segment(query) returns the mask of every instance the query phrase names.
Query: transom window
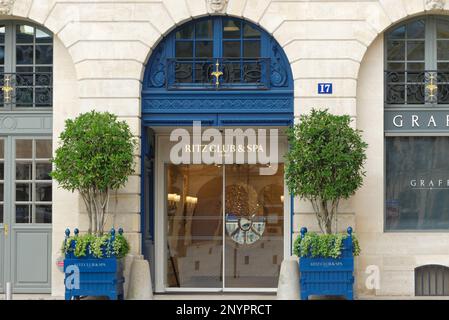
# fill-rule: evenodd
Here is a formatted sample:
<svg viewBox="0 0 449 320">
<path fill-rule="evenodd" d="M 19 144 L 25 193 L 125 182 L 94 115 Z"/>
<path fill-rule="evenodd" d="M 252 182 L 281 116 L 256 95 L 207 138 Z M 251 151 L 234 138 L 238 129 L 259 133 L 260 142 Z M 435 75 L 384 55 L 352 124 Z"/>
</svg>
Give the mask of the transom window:
<svg viewBox="0 0 449 320">
<path fill-rule="evenodd" d="M 387 105 L 422 105 L 449 104 L 449 18 L 445 17 L 428 16 L 410 21 L 395 28 L 386 35 L 386 92 L 385 101 Z"/>
<path fill-rule="evenodd" d="M 169 88 L 191 87 L 208 85 L 212 88 L 222 88 L 239 85 L 247 88 L 254 87 L 268 87 L 267 83 L 269 67 L 269 59 L 263 57 L 262 47 L 268 40 L 257 26 L 245 21 L 230 18 L 214 17 L 188 23 L 178 30 L 174 37 L 174 57 L 170 59 L 168 66 L 169 80 Z M 173 75 L 170 80 L 170 73 Z"/>
<path fill-rule="evenodd" d="M 9 22 L 5 23 L 0 23 L 0 86 L 2 89 L 0 92 L 0 110 L 5 110 L 21 108 L 48 108 L 52 107 L 52 84 L 53 62 L 53 38 L 50 32 L 32 25 L 18 22 Z"/>
</svg>

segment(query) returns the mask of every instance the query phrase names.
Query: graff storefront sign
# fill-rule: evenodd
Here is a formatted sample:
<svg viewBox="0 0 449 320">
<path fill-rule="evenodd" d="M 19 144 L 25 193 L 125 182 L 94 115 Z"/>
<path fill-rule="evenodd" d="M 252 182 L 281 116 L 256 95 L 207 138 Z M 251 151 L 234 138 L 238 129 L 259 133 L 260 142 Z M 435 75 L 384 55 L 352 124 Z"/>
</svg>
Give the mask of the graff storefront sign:
<svg viewBox="0 0 449 320">
<path fill-rule="evenodd" d="M 385 132 L 421 132 L 419 133 L 427 132 L 449 132 L 449 110 L 421 111 L 408 110 L 404 111 L 399 110 L 385 110 Z"/>
<path fill-rule="evenodd" d="M 449 189 L 449 179 L 443 179 L 439 178 L 441 179 L 411 179 L 410 182 L 410 187 L 413 189 L 422 189 L 426 190 L 439 189 Z"/>
</svg>

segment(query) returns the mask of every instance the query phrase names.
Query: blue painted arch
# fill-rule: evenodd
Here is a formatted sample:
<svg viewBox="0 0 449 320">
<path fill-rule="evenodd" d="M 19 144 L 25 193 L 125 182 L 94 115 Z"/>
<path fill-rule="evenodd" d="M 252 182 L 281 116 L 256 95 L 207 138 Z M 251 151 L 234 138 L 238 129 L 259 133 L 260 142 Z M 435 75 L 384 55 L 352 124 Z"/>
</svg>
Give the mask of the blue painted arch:
<svg viewBox="0 0 449 320">
<path fill-rule="evenodd" d="M 248 21 L 228 16 L 210 16 L 199 19 L 195 19 L 184 24 L 175 29 L 162 39 L 153 51 L 145 68 L 142 87 L 142 121 L 144 126 L 176 126 L 191 125 L 193 121 L 200 120 L 206 126 L 235 126 L 239 125 L 264 126 L 289 126 L 293 121 L 293 78 L 290 64 L 282 48 L 272 36 L 258 26 Z M 213 35 L 208 41 L 213 41 L 213 51 L 209 71 L 213 71 L 215 61 L 225 62 L 224 52 L 229 42 L 225 39 L 223 26 L 231 20 L 241 24 L 241 42 L 245 41 L 243 28 L 248 28 L 260 34 L 260 56 L 250 58 L 259 62 L 260 80 L 257 84 L 250 84 L 237 81 L 226 83 L 223 75 L 220 79 L 220 87 L 216 87 L 213 81 L 186 84 L 173 81 L 175 71 L 171 64 L 179 62 L 176 48 L 180 32 L 196 28 L 195 25 L 204 22 L 212 22 L 213 30 Z M 193 41 L 200 41 L 194 32 Z"/>
</svg>

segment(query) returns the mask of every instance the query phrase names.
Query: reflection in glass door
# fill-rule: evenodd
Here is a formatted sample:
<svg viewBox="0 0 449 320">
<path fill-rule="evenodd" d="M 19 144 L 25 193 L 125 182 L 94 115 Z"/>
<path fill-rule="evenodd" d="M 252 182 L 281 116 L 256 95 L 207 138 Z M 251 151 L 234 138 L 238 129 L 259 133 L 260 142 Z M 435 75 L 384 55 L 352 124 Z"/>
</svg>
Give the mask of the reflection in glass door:
<svg viewBox="0 0 449 320">
<path fill-rule="evenodd" d="M 165 168 L 166 182 L 167 255 L 166 274 L 167 287 L 172 288 L 210 289 L 243 288 L 276 288 L 280 267 L 283 257 L 284 192 L 283 165 L 279 163 L 276 175 L 260 175 L 259 170 L 261 166 L 248 164 L 219 166 L 211 165 L 179 165 L 167 164 Z"/>
<path fill-rule="evenodd" d="M 225 166 L 225 225 L 226 229 L 225 246 L 225 288 L 277 288 L 280 266 L 283 258 L 283 213 L 284 190 L 283 165 L 279 163 L 276 175 L 260 175 L 259 170 L 262 165 L 238 164 Z"/>
<path fill-rule="evenodd" d="M 223 242 L 222 207 L 222 168 L 212 165 L 169 165 L 166 168 L 167 201 L 166 206 L 167 228 L 167 287 L 194 288 L 222 288 L 222 246 Z"/>
</svg>

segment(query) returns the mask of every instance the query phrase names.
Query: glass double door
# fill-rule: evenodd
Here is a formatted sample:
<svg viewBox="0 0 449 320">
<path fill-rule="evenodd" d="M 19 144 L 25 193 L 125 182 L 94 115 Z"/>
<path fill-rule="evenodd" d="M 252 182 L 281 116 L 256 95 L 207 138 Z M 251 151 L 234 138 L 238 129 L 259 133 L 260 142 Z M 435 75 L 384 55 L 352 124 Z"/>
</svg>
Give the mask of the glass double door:
<svg viewBox="0 0 449 320">
<path fill-rule="evenodd" d="M 5 282 L 12 282 L 13 291 L 19 293 L 49 292 L 51 284 L 50 278 L 52 210 L 52 182 L 50 176 L 52 166 L 50 160 L 52 153 L 52 139 L 45 137 L 30 137 L 0 136 L 0 292 L 5 291 Z"/>
<path fill-rule="evenodd" d="M 248 164 L 214 165 L 183 165 L 165 164 L 166 204 L 165 208 L 167 252 L 166 271 L 166 287 L 171 288 L 202 289 L 268 289 L 277 287 L 280 265 L 283 259 L 284 237 L 284 174 L 283 165 L 279 163 L 277 172 L 273 175 L 260 175 L 261 165 Z"/>
</svg>

